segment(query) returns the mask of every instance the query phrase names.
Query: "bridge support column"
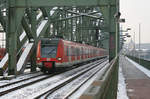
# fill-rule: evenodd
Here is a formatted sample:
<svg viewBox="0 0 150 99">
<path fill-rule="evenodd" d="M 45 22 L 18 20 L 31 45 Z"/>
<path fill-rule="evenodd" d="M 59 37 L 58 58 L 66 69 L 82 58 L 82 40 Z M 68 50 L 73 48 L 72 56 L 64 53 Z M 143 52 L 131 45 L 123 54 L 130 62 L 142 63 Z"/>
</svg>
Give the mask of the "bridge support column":
<svg viewBox="0 0 150 99">
<path fill-rule="evenodd" d="M 34 8 L 32 8 L 30 14 L 30 15 L 31 29 L 33 34 L 31 34 L 35 37 L 33 38 L 36 38 L 36 31 L 37 33 L 36 28 L 37 30 L 36 26 L 37 28 L 36 24 L 37 26 L 36 19 L 36 11 L 34 11 Z M 37 68 L 36 63 L 36 46 L 33 52 L 35 53 L 32 53 L 30 60 L 31 62 L 31 72 L 36 71 L 36 66 Z"/>
<path fill-rule="evenodd" d="M 117 50 L 116 45 L 116 40 L 117 42 L 116 33 L 117 33 L 116 30 L 117 32 L 116 28 L 117 30 L 116 25 L 116 20 L 114 16 L 116 12 L 116 1 L 113 1 L 109 4 L 108 2 L 108 6 L 106 6 L 100 7 L 101 10 L 103 14 L 105 20 L 104 23 L 104 28 L 103 32 L 108 32 L 109 34 L 108 33 L 109 37 L 108 35 L 109 39 L 108 38 L 109 42 L 106 43 L 109 43 L 109 61 L 110 61 L 115 58 L 116 54 L 117 56 L 116 52 L 116 48 Z"/>
<path fill-rule="evenodd" d="M 16 74 L 17 70 L 17 46 L 18 33 L 19 27 L 21 24 L 21 20 L 24 13 L 24 10 L 26 9 L 22 8 L 17 8 L 13 7 L 14 0 L 12 0 L 9 2 L 9 6 L 8 19 L 8 30 L 6 34 L 6 44 L 7 52 L 9 53 L 8 66 L 8 71 L 9 75 Z"/>
</svg>

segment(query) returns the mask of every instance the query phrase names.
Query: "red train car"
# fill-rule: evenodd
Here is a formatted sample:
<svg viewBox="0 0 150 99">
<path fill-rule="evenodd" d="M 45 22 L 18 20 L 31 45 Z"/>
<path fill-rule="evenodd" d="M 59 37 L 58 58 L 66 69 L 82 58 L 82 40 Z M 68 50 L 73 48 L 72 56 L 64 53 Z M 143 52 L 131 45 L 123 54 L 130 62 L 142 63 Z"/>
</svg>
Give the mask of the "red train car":
<svg viewBox="0 0 150 99">
<path fill-rule="evenodd" d="M 71 66 L 75 64 L 81 63 L 87 61 L 99 58 L 106 57 L 108 54 L 106 50 L 99 48 L 98 48 L 84 44 L 77 43 L 69 41 L 68 41 L 61 39 L 54 39 L 44 38 L 40 40 L 37 47 L 37 64 L 41 69 L 44 72 L 53 70 L 57 67 L 66 67 Z"/>
<path fill-rule="evenodd" d="M 0 60 L 2 60 L 2 59 L 6 53 L 6 49 L 4 48 L 0 48 Z"/>
</svg>

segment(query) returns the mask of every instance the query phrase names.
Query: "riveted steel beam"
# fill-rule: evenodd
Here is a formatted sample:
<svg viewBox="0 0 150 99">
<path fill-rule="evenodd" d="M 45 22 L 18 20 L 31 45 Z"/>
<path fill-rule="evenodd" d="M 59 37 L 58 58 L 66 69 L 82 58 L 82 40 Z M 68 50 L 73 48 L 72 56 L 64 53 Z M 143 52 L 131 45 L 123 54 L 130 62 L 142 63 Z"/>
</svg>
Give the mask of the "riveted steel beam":
<svg viewBox="0 0 150 99">
<path fill-rule="evenodd" d="M 29 17 L 31 25 L 32 35 L 34 39 L 35 41 L 37 36 L 37 34 L 36 36 L 37 24 L 37 20 L 36 22 L 37 18 L 36 20 L 37 13 L 36 12 L 36 8 L 31 8 L 29 12 L 30 14 L 29 13 L 30 17 Z M 32 73 L 34 71 L 36 71 L 36 66 L 37 68 L 36 63 L 36 53 L 31 53 L 30 61 L 31 63 L 31 69 Z M 37 49 L 33 49 L 33 52 L 36 52 L 36 50 Z M 36 48 L 36 44 L 34 45 L 35 47 Z M 43 16 L 44 16 L 44 15 L 43 14 Z"/>
<path fill-rule="evenodd" d="M 25 17 L 23 17 L 22 20 L 22 25 L 28 38 L 30 39 L 28 40 L 33 39 L 32 33 L 33 35 L 31 28 L 30 28 L 28 23 Z"/>
<path fill-rule="evenodd" d="M 84 16 L 97 19 L 101 19 L 101 17 L 98 17 L 90 15 L 76 15 L 72 16 L 59 19 L 55 19 L 50 22 L 61 21 L 62 21 L 75 18 L 77 17 L 81 17 Z"/>
<path fill-rule="evenodd" d="M 21 7 L 42 7 L 57 6 L 107 6 L 109 0 L 104 0 L 106 1 L 102 0 L 71 0 L 73 1 L 67 0 L 58 0 L 60 1 L 56 0 L 15 0 L 15 3 L 12 4 L 12 6 Z M 114 4 L 112 1 L 112 5 Z"/>
<path fill-rule="evenodd" d="M 66 12 L 78 15 L 90 15 L 98 13 L 101 13 L 98 11 L 91 12 L 85 13 L 81 13 L 69 10 L 60 9 L 58 10 L 64 11 L 68 11 Z"/>
</svg>

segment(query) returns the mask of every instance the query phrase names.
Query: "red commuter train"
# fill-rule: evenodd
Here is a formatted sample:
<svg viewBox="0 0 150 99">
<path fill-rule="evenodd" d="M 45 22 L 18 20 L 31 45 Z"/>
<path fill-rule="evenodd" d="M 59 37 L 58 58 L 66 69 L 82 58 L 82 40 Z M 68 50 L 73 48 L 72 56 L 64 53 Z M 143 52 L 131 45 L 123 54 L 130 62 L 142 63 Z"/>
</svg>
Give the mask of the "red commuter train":
<svg viewBox="0 0 150 99">
<path fill-rule="evenodd" d="M 62 67 L 66 67 L 81 63 L 87 61 L 100 58 L 105 57 L 109 54 L 108 53 L 106 50 L 99 48 L 94 47 L 89 45 L 77 43 L 69 41 L 63 40 L 64 39 L 51 38 L 53 39 L 48 38 L 44 38 L 40 40 L 37 47 L 37 64 L 41 69 L 42 72 L 46 72 L 48 71 L 55 70 L 55 68 Z"/>
</svg>

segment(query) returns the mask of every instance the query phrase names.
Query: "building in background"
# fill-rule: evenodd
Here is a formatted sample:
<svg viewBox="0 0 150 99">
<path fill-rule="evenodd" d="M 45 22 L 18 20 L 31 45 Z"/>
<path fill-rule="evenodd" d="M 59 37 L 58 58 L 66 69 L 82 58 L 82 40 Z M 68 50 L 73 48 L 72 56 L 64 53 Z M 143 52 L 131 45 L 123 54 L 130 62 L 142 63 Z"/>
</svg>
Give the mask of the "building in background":
<svg viewBox="0 0 150 99">
<path fill-rule="evenodd" d="M 138 57 L 139 57 L 139 53 L 140 54 L 140 58 L 145 60 L 149 60 L 150 62 L 150 44 L 146 43 L 148 44 L 141 44 L 141 45 L 140 49 L 141 48 L 139 51 L 139 46 L 140 45 L 136 44 L 134 49 L 133 46 L 134 46 L 133 43 L 130 43 L 125 46 L 126 48 L 126 54 L 131 56 Z"/>
</svg>

